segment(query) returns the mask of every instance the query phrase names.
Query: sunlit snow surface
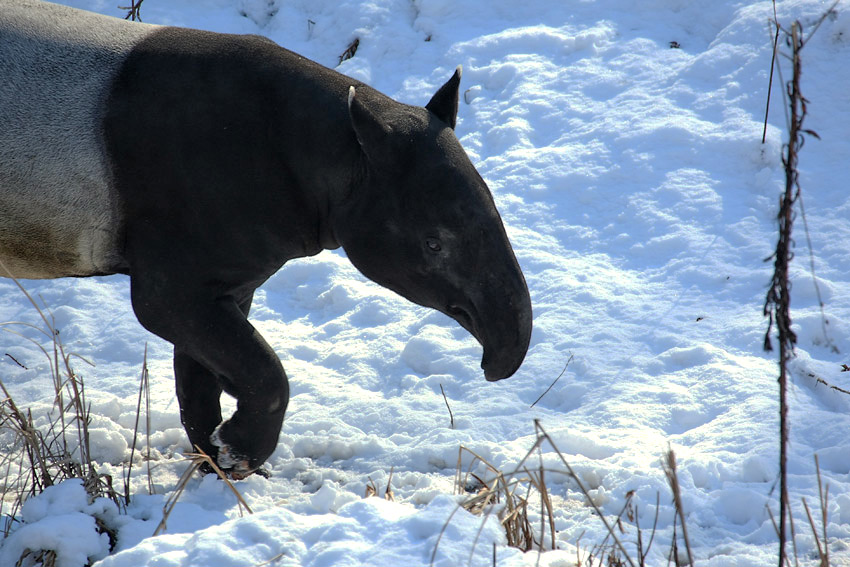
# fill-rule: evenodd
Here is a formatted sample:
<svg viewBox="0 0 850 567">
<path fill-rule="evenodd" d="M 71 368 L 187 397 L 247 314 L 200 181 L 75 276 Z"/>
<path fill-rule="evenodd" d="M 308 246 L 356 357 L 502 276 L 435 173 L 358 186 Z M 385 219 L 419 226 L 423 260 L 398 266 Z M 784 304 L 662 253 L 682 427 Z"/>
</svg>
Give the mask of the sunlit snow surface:
<svg viewBox="0 0 850 567">
<path fill-rule="evenodd" d="M 119 478 L 129 457 L 144 343 L 151 372 L 155 495 L 147 496 L 143 463 L 137 461 L 133 502 L 119 524 L 118 547 L 99 567 L 249 567 L 279 556 L 273 566 L 427 565 L 445 523 L 435 565 L 492 565 L 494 541 L 498 566 L 535 565 L 566 567 L 605 538 L 605 530 L 566 475 L 546 477 L 556 506 L 557 551 L 524 554 L 507 546 L 497 525 L 456 510 L 451 486 L 461 444 L 509 472 L 534 444 L 534 419 L 546 428 L 607 516 L 618 514 L 631 490 L 642 527 L 652 526 L 659 492 L 658 533 L 647 561 L 665 565 L 673 532 L 673 507 L 659 459 L 669 445 L 676 451 L 688 530 L 698 565 L 774 565 L 777 546 L 768 508 L 777 516 L 778 419 L 776 355 L 764 353 L 762 304 L 770 276 L 778 197 L 785 184 L 780 152 L 786 136 L 781 79 L 775 76 L 766 143 L 761 142 L 771 51 L 771 2 L 465 0 L 243 0 L 145 0 L 144 21 L 240 33 L 258 33 L 409 103 L 424 104 L 459 63 L 464 69 L 457 135 L 494 194 L 531 290 L 535 328 L 526 362 L 513 379 L 488 384 L 480 373 L 480 346 L 451 319 L 408 303 L 362 278 L 339 252 L 290 262 L 257 293 L 251 320 L 278 352 L 290 377 L 293 397 L 268 480 L 252 477 L 236 485 L 256 513 L 240 519 L 234 497 L 213 477 L 193 479 L 169 520 L 165 535 L 151 538 L 166 497 L 187 465 L 180 456 L 189 450 L 173 393 L 169 345 L 143 330 L 132 314 L 126 277 L 23 283 L 52 309 L 67 347 L 97 363 L 95 369 L 78 362 L 92 405 L 92 445 L 103 470 Z M 807 138 L 799 163 L 812 255 L 798 214 L 791 307 L 799 342 L 792 372 L 789 472 L 800 560 L 813 563 L 815 548 L 800 500 L 818 509 L 815 453 L 829 489 L 829 547 L 834 565 L 850 564 L 850 397 L 816 383 L 816 378 L 850 390 L 850 375 L 840 373 L 850 351 L 850 191 L 850 7 L 840 4 L 803 50 L 803 92 L 809 101 L 806 122 L 822 139 Z M 85 556 L 104 557 L 103 540 L 79 517 L 113 510 L 80 500 L 79 485 L 70 484 L 63 499 L 47 494 L 32 504 L 26 525 L 0 550 L 0 563 L 15 561 L 21 548 L 65 537 L 62 567 L 82 567 Z M 19 404 L 41 411 L 50 406 L 52 387 L 42 354 L 24 340 L 3 333 L 2 348 L 29 368 L 3 357 L 0 374 Z M 778 1 L 776 9 L 783 27 L 798 18 L 808 33 L 830 2 Z M 10 281 L 1 280 L 0 319 L 37 322 L 37 315 Z M 362 498 L 370 479 L 383 490 L 391 471 L 396 503 Z M 122 16 L 112 0 L 78 0 L 68 4 Z M 355 57 L 339 65 L 338 57 L 355 37 L 361 40 Z M 532 410 L 531 406 L 573 356 L 566 373 Z M 635 528 L 627 522 L 622 537 L 634 557 Z M 827 322 L 824 326 L 810 267 L 813 262 Z M 543 446 L 546 467 L 560 466 L 552 447 Z M 454 430 L 440 390 L 442 384 L 454 415 Z M 791 74 L 786 60 L 780 57 L 784 80 Z"/>
</svg>

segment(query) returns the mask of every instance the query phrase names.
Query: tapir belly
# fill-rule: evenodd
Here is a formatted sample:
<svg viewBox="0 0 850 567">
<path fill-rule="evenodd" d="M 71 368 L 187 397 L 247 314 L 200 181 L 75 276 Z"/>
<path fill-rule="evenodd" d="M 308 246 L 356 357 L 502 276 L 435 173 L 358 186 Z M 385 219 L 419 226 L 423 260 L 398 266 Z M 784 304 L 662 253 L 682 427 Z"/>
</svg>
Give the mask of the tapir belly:
<svg viewBox="0 0 850 567">
<path fill-rule="evenodd" d="M 111 182 L 112 176 L 103 140 L 102 118 L 109 89 L 131 47 L 156 27 L 130 23 L 35 0 L 0 0 L 0 261 L 17 278 L 47 278 L 115 273 L 126 269 L 122 254 L 122 222 L 118 197 Z M 0 266 L 0 277 L 9 274 Z"/>
</svg>

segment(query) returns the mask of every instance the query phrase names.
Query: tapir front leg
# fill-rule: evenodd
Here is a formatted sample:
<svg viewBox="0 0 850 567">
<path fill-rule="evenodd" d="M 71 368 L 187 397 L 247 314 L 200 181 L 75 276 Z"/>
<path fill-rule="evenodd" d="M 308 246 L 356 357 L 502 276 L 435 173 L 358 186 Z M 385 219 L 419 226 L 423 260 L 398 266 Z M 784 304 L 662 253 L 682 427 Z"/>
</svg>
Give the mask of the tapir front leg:
<svg viewBox="0 0 850 567">
<path fill-rule="evenodd" d="M 134 253 L 131 262 L 131 296 L 134 310 L 141 324 L 150 331 L 173 343 L 179 358 L 177 364 L 189 371 L 190 382 L 180 383 L 187 396 L 201 391 L 201 403 L 209 403 L 219 386 L 237 399 L 237 411 L 215 430 L 212 442 L 218 449 L 217 462 L 236 477 L 246 476 L 257 469 L 275 449 L 289 398 L 288 380 L 277 355 L 248 321 L 245 314 L 247 309 L 246 292 L 239 298 L 223 289 L 221 283 L 196 275 L 204 272 L 193 259 L 172 248 L 171 255 L 144 253 Z M 214 407 L 204 414 L 190 403 L 187 432 L 194 443 L 218 413 L 216 399 Z M 182 355 L 187 355 L 219 380 L 218 386 L 203 390 L 196 383 L 204 378 L 197 366 L 183 360 Z M 198 445 L 214 450 L 208 441 Z"/>
<path fill-rule="evenodd" d="M 210 442 L 210 437 L 222 420 L 220 397 L 223 390 L 230 392 L 229 379 L 216 375 L 193 358 L 181 348 L 174 347 L 174 371 L 176 383 L 176 392 L 180 410 L 181 421 L 188 435 L 192 448 L 197 447 L 215 459 L 218 455 L 218 447 Z M 250 293 L 246 299 L 239 303 L 240 309 L 247 318 L 254 293 Z"/>
<path fill-rule="evenodd" d="M 193 449 L 199 448 L 214 459 L 218 457 L 218 447 L 212 444 L 210 437 L 216 428 L 222 421 L 220 398 L 223 389 L 218 378 L 210 371 L 181 349 L 174 347 L 174 369 L 177 397 L 180 409 L 180 418 Z"/>
</svg>

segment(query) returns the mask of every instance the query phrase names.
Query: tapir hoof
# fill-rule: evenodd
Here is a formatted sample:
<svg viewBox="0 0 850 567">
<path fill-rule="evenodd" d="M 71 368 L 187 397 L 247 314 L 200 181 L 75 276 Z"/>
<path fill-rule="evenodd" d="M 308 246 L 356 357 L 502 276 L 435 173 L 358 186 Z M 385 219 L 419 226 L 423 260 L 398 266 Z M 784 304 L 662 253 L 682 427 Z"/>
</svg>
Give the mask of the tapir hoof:
<svg viewBox="0 0 850 567">
<path fill-rule="evenodd" d="M 199 472 L 203 475 L 212 474 L 219 478 L 219 473 L 209 462 L 204 462 L 199 468 Z M 253 471 L 251 474 L 257 475 L 266 479 L 271 478 L 272 474 L 270 470 L 262 466 Z M 236 477 L 231 471 L 224 470 L 219 467 L 219 470 L 232 480 L 241 480 L 246 477 L 241 474 L 237 473 Z"/>
<path fill-rule="evenodd" d="M 221 429 L 228 422 L 224 422 L 218 426 L 210 437 L 210 442 L 218 448 L 218 453 L 216 461 L 220 469 L 234 480 L 241 480 L 253 474 L 257 474 L 268 479 L 271 475 L 267 469 L 258 465 L 252 465 L 252 460 L 236 451 L 226 441 L 222 440 Z"/>
</svg>

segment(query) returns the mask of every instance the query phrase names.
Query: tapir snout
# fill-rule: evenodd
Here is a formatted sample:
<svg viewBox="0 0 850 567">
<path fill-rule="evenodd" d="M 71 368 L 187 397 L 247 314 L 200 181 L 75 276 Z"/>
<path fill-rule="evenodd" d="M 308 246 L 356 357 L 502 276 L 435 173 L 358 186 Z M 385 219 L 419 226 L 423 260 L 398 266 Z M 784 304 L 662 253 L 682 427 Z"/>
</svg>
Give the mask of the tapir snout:
<svg viewBox="0 0 850 567">
<path fill-rule="evenodd" d="M 532 310 L 530 296 L 524 277 L 505 237 L 505 258 L 492 262 L 490 268 L 478 273 L 479 288 L 471 293 L 469 289 L 459 290 L 464 298 L 451 303 L 441 310 L 454 319 L 477 339 L 483 348 L 481 366 L 488 381 L 498 381 L 512 376 L 522 364 L 529 346 L 532 328 Z"/>
<path fill-rule="evenodd" d="M 488 381 L 498 381 L 512 376 L 518 369 L 524 360 L 530 342 L 532 326 L 532 316 L 530 298 L 526 288 L 515 292 L 506 300 L 505 314 L 496 314 L 495 321 L 488 322 L 489 328 L 495 328 L 495 338 L 489 337 L 487 333 L 482 333 L 480 337 L 476 336 L 484 349 L 481 366 Z M 524 279 L 522 285 L 523 289 L 525 285 Z"/>
</svg>

